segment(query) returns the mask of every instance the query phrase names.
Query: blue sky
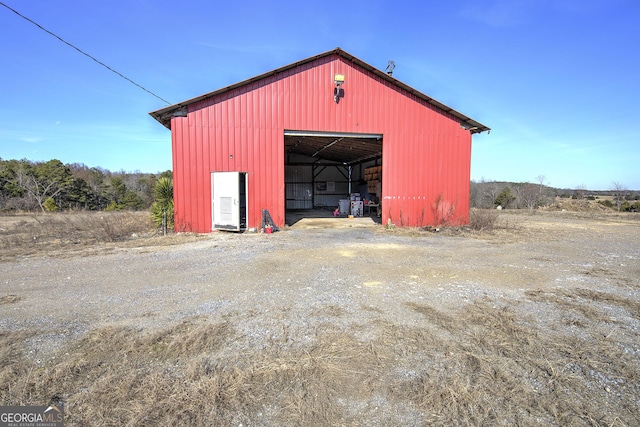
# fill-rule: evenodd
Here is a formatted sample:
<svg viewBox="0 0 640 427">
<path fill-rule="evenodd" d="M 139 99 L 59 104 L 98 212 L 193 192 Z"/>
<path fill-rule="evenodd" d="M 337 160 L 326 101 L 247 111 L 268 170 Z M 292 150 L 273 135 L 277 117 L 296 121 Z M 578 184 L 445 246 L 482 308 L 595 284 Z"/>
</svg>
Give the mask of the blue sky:
<svg viewBox="0 0 640 427">
<path fill-rule="evenodd" d="M 640 2 L 636 0 L 558 0 L 348 1 L 217 1 L 115 0 L 103 3 L 78 0 L 0 0 L 4 3 L 171 103 L 180 102 L 338 47 L 383 71 L 390 59 L 396 62 L 394 77 L 493 129 L 490 134 L 474 135 L 471 179 L 532 182 L 542 174 L 551 187 L 609 189 L 614 181 L 640 191 Z M 0 157 L 4 159 L 58 160 L 120 171 L 160 172 L 171 168 L 170 132 L 147 114 L 167 104 L 108 70 L 0 5 Z"/>
</svg>

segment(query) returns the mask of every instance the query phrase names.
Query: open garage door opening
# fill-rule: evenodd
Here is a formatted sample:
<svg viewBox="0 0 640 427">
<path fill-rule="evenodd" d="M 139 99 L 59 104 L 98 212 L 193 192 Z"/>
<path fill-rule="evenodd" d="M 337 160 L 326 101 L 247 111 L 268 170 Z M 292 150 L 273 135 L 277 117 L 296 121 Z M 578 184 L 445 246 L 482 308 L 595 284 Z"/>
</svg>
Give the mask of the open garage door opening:
<svg viewBox="0 0 640 427">
<path fill-rule="evenodd" d="M 380 202 L 382 198 L 382 148 L 383 136 L 379 134 L 370 134 L 285 130 L 284 135 L 285 163 L 285 208 L 287 225 L 291 225 L 303 218 L 334 217 L 346 218 L 350 215 L 374 218 L 375 222 L 380 222 Z"/>
</svg>

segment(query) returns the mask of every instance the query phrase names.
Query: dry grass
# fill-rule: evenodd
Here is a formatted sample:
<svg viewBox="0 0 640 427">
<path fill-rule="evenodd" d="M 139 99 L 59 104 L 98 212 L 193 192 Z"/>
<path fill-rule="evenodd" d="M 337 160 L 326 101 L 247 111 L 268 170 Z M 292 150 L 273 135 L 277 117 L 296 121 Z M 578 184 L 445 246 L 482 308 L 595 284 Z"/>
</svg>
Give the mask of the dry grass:
<svg viewBox="0 0 640 427">
<path fill-rule="evenodd" d="M 116 245 L 123 246 L 169 245 L 194 240 L 197 235 L 191 234 L 160 236 L 150 220 L 149 212 L 144 211 L 120 211 L 116 212 L 68 212 L 40 214 L 0 215 L 0 260 L 10 260 L 25 256 L 40 255 L 68 256 L 76 251 L 88 254 L 112 250 Z"/>
<path fill-rule="evenodd" d="M 470 209 L 470 226 L 457 227 L 395 228 L 383 230 L 402 235 L 424 236 L 436 232 L 444 235 L 504 242 L 512 242 L 564 238 L 575 234 L 576 227 L 584 229 L 599 228 L 611 225 L 636 226 L 640 221 L 640 213 L 619 213 L 608 210 L 604 212 L 598 210 L 580 211 L 553 211 L 545 210 L 511 209 L 499 211 L 492 209 Z"/>
<path fill-rule="evenodd" d="M 468 226 L 448 226 L 434 227 L 430 226 L 426 227 L 407 227 L 403 228 L 389 227 L 383 227 L 384 232 L 397 234 L 405 236 L 410 236 L 421 237 L 427 235 L 436 233 L 442 235 L 486 239 L 490 240 L 501 239 L 505 241 L 511 241 L 521 239 L 525 237 L 527 233 L 523 226 L 527 219 L 522 216 L 511 214 L 515 211 L 501 211 L 490 209 L 470 209 L 470 222 Z"/>
<path fill-rule="evenodd" d="M 484 299 L 457 311 L 445 312 L 426 304 L 407 303 L 407 308 L 421 315 L 424 321 L 415 326 L 402 326 L 383 321 L 367 326 L 377 337 L 362 341 L 353 334 L 330 327 L 315 331 L 312 345 L 295 344 L 295 340 L 253 343 L 234 328 L 235 318 L 213 324 L 197 317 L 152 334 L 115 326 L 94 330 L 64 352 L 55 364 L 39 365 L 25 358 L 20 344 L 27 338 L 24 333 L 0 334 L 0 381 L 3 385 L 0 404 L 34 404 L 63 400 L 66 405 L 66 421 L 69 426 L 162 425 L 391 425 L 403 420 L 406 425 L 573 425 L 612 426 L 638 425 L 640 414 L 638 404 L 640 363 L 621 333 L 605 337 L 590 330 L 605 318 L 588 310 L 580 311 L 584 316 L 580 334 L 548 334 L 536 320 L 524 317 Z M 606 294 L 586 294 L 582 288 L 557 294 L 531 293 L 532 301 L 544 300 L 571 310 L 594 299 L 604 304 L 627 304 Z"/>
<path fill-rule="evenodd" d="M 548 334 L 532 325 L 531 318 L 525 323 L 507 308 L 495 308 L 484 301 L 453 317 L 436 311 L 431 307 L 417 306 L 411 307 L 432 320 L 437 327 L 433 332 L 440 339 L 434 343 L 432 336 L 428 341 L 430 347 L 440 348 L 440 354 L 434 354 L 435 366 L 426 369 L 409 385 L 418 404 L 433 413 L 430 422 L 447 425 L 454 422 L 464 425 L 611 425 L 621 420 L 630 425 L 637 423 L 640 414 L 632 399 L 614 398 L 612 389 L 620 384 L 624 392 L 638 393 L 634 385 L 638 379 L 638 362 L 615 340 L 592 336 L 581 338 Z M 444 335 L 437 331 L 444 330 L 448 333 Z"/>
<path fill-rule="evenodd" d="M 286 424 L 319 425 L 340 415 L 335 399 L 348 391 L 362 394 L 369 387 L 365 381 L 371 373 L 366 365 L 374 366 L 377 359 L 364 345 L 343 334 L 321 333 L 315 345 L 302 349 L 281 348 L 274 344 L 264 350 L 253 350 L 243 353 L 224 351 L 224 347 L 239 338 L 228 323 L 209 324 L 200 319 L 192 319 L 173 328 L 149 335 L 123 328 L 108 327 L 90 333 L 71 349 L 65 361 L 50 367 L 33 369 L 33 365 L 20 357 L 19 346 L 13 345 L 2 353 L 2 383 L 8 385 L 0 400 L 3 404 L 26 404 L 65 396 L 67 421 L 71 425 L 236 425 L 263 417 Z M 24 337 L 5 336 L 5 342 L 11 342 Z"/>
<path fill-rule="evenodd" d="M 487 209 L 471 209 L 469 217 L 469 225 L 472 230 L 481 231 L 489 230 L 490 231 L 495 228 L 499 218 L 499 212 L 495 210 Z"/>
</svg>

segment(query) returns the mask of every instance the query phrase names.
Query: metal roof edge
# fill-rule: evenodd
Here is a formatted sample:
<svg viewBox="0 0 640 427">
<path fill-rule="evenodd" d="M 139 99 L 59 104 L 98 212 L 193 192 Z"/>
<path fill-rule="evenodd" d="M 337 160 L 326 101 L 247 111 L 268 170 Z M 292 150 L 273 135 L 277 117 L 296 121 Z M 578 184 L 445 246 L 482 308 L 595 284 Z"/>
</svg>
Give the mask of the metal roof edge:
<svg viewBox="0 0 640 427">
<path fill-rule="evenodd" d="M 338 47 L 332 50 L 295 62 L 240 82 L 231 85 L 178 103 L 149 113 L 152 117 L 169 129 L 170 129 L 171 118 L 178 113 L 181 117 L 183 114 L 183 109 L 189 105 L 221 94 L 263 79 L 283 72 L 331 55 L 337 55 L 349 61 L 400 88 L 407 92 L 412 94 L 443 111 L 444 112 L 452 115 L 460 120 L 462 125 L 473 133 L 479 133 L 492 130 L 490 128 L 445 105 L 400 81 L 350 54 Z"/>
</svg>

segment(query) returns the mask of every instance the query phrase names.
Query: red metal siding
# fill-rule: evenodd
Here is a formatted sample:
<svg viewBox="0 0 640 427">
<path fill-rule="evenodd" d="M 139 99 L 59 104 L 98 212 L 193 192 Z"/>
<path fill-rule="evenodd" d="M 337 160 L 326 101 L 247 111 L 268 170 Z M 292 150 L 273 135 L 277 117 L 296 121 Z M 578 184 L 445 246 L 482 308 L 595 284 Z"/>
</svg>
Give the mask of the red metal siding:
<svg viewBox="0 0 640 427">
<path fill-rule="evenodd" d="M 383 224 L 390 220 L 397 225 L 410 226 L 434 225 L 443 212 L 453 214 L 448 220 L 455 223 L 468 223 L 471 133 L 461 128 L 458 119 L 438 111 L 430 104 L 336 55 L 324 57 L 281 73 L 190 105 L 187 118 L 172 118 L 176 230 L 203 232 L 211 231 L 211 194 L 210 173 L 214 171 L 239 171 L 248 173 L 248 227 L 260 227 L 262 209 L 268 209 L 277 225 L 284 225 L 285 207 L 284 182 L 284 130 L 372 133 L 383 134 Z M 344 96 L 337 104 L 333 97 L 333 77 L 337 72 L 345 75 Z"/>
</svg>

